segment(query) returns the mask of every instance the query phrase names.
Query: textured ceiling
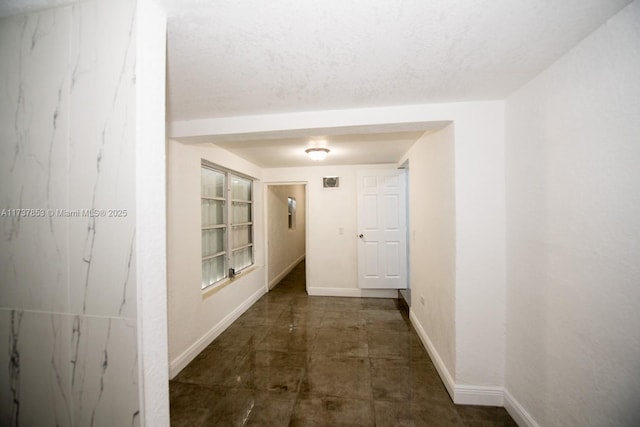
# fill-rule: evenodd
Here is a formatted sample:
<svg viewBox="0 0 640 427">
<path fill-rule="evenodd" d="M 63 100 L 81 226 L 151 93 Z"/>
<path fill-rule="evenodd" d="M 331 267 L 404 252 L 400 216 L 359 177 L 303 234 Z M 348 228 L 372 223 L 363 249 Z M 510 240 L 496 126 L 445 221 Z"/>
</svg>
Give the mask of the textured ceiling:
<svg viewBox="0 0 640 427">
<path fill-rule="evenodd" d="M 325 0 L 251 1 L 247 0 L 160 0 L 168 12 L 168 37 L 169 121 L 254 114 L 475 100 L 503 99 L 553 62 L 625 5 L 629 0 Z"/>
<path fill-rule="evenodd" d="M 324 165 L 397 163 L 416 140 L 421 136 L 422 132 L 388 134 L 384 133 L 359 135 L 341 135 L 330 137 L 312 139 L 304 138 L 292 138 L 269 140 L 259 140 L 235 142 L 224 142 L 216 144 L 259 166 L 267 168 L 282 167 Z M 308 146 L 329 147 L 330 152 L 326 160 L 321 162 L 310 160 L 302 148 Z"/>
<path fill-rule="evenodd" d="M 168 122 L 179 122 L 200 119 L 263 114 L 480 100 L 503 99 L 547 67 L 627 4 L 629 0 L 197 0 L 158 0 L 168 13 Z M 424 130 L 431 131 L 442 124 L 434 123 L 419 129 L 370 129 L 345 136 L 323 129 L 307 134 L 281 132 L 274 135 L 239 135 L 242 139 L 203 134 L 182 142 L 215 143 L 264 167 L 301 166 L 309 163 L 303 154 L 310 137 L 326 134 L 332 153 L 324 164 L 393 163 Z M 0 0 L 0 17 L 70 3 L 76 0 Z"/>
<path fill-rule="evenodd" d="M 258 139 L 237 141 L 233 140 L 223 140 L 215 144 L 261 167 L 269 168 L 302 166 L 329 165 L 382 164 L 399 162 L 408 149 L 426 132 L 424 131 L 407 131 L 401 132 L 386 133 L 382 132 L 361 134 L 313 135 L 282 138 Z M 322 147 L 331 149 L 327 159 L 321 162 L 315 162 L 309 159 L 304 150 L 312 147 Z M 432 129 L 425 131 L 431 133 L 446 124 L 441 122 L 433 125 Z"/>
</svg>

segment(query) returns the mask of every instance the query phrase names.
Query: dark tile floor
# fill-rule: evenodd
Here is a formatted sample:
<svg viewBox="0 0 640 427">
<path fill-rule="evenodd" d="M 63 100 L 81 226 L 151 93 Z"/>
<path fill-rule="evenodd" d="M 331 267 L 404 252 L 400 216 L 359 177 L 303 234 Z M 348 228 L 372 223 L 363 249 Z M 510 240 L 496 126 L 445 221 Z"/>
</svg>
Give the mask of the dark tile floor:
<svg viewBox="0 0 640 427">
<path fill-rule="evenodd" d="M 453 404 L 433 365 L 408 319 L 406 311 L 397 300 L 356 298 L 310 297 L 305 293 L 305 266 L 303 262 L 227 329 L 170 383 L 171 422 L 172 426 L 435 426 L 517 426 L 503 408 L 463 406 Z"/>
</svg>

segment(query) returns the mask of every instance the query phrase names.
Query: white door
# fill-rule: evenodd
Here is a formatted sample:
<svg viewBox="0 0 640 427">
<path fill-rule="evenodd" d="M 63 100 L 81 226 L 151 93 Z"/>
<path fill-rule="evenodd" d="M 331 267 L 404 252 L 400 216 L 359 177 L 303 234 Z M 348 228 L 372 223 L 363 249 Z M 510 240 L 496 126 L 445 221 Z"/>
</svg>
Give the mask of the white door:
<svg viewBox="0 0 640 427">
<path fill-rule="evenodd" d="M 406 204 L 405 171 L 394 169 L 381 170 L 363 170 L 358 173 L 358 272 L 360 288 L 386 288 L 403 289 L 407 287 L 406 237 Z"/>
</svg>

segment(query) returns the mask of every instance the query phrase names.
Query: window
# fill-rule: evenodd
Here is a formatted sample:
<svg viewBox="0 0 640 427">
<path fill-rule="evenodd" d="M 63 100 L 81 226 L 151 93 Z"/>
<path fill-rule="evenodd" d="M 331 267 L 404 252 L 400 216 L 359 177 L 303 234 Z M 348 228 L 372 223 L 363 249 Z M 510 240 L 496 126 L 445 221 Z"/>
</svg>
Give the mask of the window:
<svg viewBox="0 0 640 427">
<path fill-rule="evenodd" d="M 288 197 L 288 229 L 294 230 L 295 229 L 296 219 L 296 199 L 291 197 Z"/>
<path fill-rule="evenodd" d="M 253 227 L 252 180 L 211 164 L 203 160 L 201 170 L 201 229 L 202 251 L 202 280 L 201 284 L 203 289 L 215 284 L 226 278 L 234 275 L 253 264 Z"/>
</svg>

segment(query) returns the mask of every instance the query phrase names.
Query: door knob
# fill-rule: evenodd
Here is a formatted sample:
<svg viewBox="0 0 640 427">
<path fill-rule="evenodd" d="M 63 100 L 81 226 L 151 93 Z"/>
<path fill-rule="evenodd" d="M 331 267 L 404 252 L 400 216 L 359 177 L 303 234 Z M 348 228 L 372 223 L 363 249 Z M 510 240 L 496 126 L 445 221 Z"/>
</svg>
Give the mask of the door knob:
<svg viewBox="0 0 640 427">
<path fill-rule="evenodd" d="M 364 236 L 363 234 L 359 234 L 359 236 L 358 237 L 362 239 Z"/>
</svg>

